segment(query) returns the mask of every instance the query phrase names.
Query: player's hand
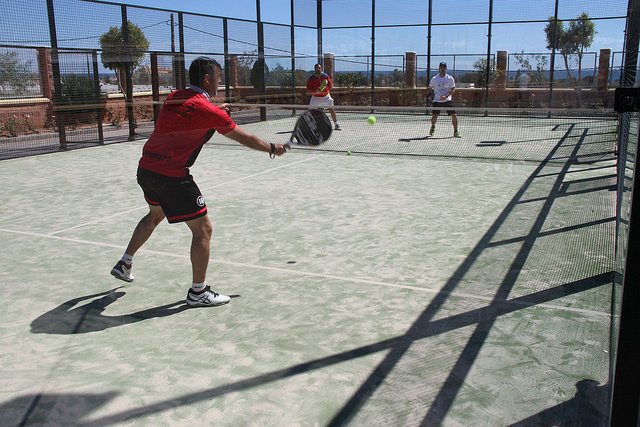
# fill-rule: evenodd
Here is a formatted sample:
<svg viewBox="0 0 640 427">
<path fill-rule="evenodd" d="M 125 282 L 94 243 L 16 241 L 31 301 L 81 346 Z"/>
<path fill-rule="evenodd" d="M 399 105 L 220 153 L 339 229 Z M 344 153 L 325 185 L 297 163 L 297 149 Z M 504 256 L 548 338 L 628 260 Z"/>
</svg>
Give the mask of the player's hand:
<svg viewBox="0 0 640 427">
<path fill-rule="evenodd" d="M 232 104 L 230 103 L 224 103 L 218 106 L 218 107 L 223 110 L 227 112 L 228 113 L 230 113 L 230 111 Z"/>
<path fill-rule="evenodd" d="M 270 154 L 274 156 L 280 156 L 286 153 L 287 149 L 290 149 L 290 146 L 283 144 L 274 144 L 274 151 L 271 153 Z"/>
</svg>

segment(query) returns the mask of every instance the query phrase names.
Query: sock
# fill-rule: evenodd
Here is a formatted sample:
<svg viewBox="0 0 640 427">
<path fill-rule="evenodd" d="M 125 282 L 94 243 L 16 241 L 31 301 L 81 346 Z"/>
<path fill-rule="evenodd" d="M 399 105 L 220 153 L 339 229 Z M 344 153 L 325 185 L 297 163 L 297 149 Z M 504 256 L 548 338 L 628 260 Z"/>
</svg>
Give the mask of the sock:
<svg viewBox="0 0 640 427">
<path fill-rule="evenodd" d="M 130 265 L 132 264 L 132 259 L 133 257 L 125 253 L 122 257 L 121 259 L 125 264 Z"/>
<path fill-rule="evenodd" d="M 206 287 L 206 281 L 201 283 L 192 282 L 192 290 L 197 293 L 202 292 Z"/>
</svg>

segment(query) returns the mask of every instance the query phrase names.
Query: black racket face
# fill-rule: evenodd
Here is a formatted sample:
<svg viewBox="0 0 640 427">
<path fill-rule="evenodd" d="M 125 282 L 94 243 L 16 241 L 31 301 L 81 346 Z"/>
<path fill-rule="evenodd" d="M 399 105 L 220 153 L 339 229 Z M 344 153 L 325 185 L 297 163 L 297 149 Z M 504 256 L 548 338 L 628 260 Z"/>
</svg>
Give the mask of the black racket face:
<svg viewBox="0 0 640 427">
<path fill-rule="evenodd" d="M 332 132 L 332 126 L 330 121 L 324 112 L 315 109 L 311 109 L 304 112 L 298 119 L 293 134 L 298 144 L 312 146 L 319 145 L 328 140 Z"/>
</svg>

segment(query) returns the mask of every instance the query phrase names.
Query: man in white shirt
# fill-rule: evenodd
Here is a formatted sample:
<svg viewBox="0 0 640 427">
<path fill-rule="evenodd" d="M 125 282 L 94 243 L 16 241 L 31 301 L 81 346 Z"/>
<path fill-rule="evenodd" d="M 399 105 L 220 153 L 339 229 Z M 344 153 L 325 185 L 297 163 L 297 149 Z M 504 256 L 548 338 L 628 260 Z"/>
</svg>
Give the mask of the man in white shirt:
<svg viewBox="0 0 640 427">
<path fill-rule="evenodd" d="M 519 74 L 517 78 L 518 85 L 520 90 L 520 99 L 524 107 L 527 107 L 529 103 L 529 96 L 530 94 L 528 90 L 528 85 L 530 81 L 529 75 L 525 71 L 524 73 Z"/>
<path fill-rule="evenodd" d="M 440 108 L 447 108 L 446 112 L 451 117 L 454 130 L 454 137 L 460 138 L 461 136 L 458 130 L 458 124 L 455 110 L 450 109 L 453 105 L 452 100 L 452 94 L 455 89 L 455 82 L 453 77 L 446 73 L 447 65 L 444 61 L 439 64 L 439 73 L 432 78 L 429 85 L 430 89 L 434 91 L 434 97 L 433 102 L 434 108 L 432 112 L 431 125 L 429 135 L 432 136 L 435 134 L 435 125 L 440 113 Z"/>
</svg>

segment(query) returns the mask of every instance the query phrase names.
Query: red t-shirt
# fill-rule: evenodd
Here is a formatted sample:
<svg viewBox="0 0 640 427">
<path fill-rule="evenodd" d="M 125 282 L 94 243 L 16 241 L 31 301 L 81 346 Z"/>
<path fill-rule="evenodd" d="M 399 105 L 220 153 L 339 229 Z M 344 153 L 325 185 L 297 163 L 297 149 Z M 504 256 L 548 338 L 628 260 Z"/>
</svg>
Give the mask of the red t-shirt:
<svg viewBox="0 0 640 427">
<path fill-rule="evenodd" d="M 307 90 L 312 96 L 323 97 L 327 95 L 332 87 L 332 83 L 330 77 L 325 73 L 321 73 L 320 77 L 316 77 L 314 73 L 307 81 Z M 315 94 L 316 91 L 320 90 L 323 84 L 325 85 L 320 94 Z"/>
<path fill-rule="evenodd" d="M 139 167 L 163 175 L 175 177 L 183 177 L 189 174 L 188 168 L 193 165 L 202 147 L 217 130 L 222 136 L 234 129 L 236 125 L 225 111 L 211 104 L 206 94 L 197 92 L 191 89 L 176 90 L 168 96 L 158 117 L 154 131 L 143 147 L 143 154 L 139 162 Z"/>
</svg>

